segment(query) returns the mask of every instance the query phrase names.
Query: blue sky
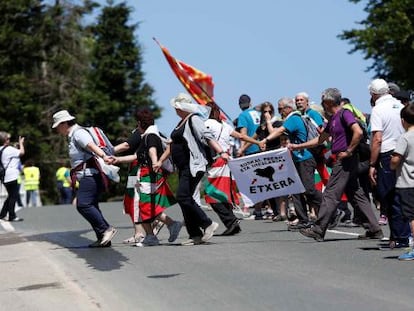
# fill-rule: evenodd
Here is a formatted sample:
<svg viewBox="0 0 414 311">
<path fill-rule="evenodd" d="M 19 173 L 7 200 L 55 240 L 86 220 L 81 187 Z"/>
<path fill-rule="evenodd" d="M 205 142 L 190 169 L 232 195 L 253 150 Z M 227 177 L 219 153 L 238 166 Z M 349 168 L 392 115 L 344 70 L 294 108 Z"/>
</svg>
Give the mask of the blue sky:
<svg viewBox="0 0 414 311">
<path fill-rule="evenodd" d="M 236 118 L 240 112 L 238 105 L 238 97 L 243 93 L 249 94 L 255 105 L 268 100 L 276 105 L 278 99 L 284 96 L 292 96 L 301 91 L 306 91 L 315 102 L 320 103 L 320 94 L 326 87 L 337 87 L 359 107 L 365 112 L 370 112 L 368 85 L 374 74 L 365 71 L 370 64 L 360 53 L 348 54 L 352 47 L 349 43 L 336 38 L 342 31 L 360 27 L 357 23 L 365 18 L 366 14 L 363 10 L 363 4 L 354 4 L 346 0 L 260 0 L 256 1 L 236 0 L 212 0 L 208 1 L 172 0 L 167 1 L 151 0 L 146 1 L 132 0 L 126 2 L 134 9 L 131 18 L 131 23 L 138 23 L 137 40 L 143 49 L 143 68 L 145 79 L 155 90 L 154 98 L 159 106 L 163 108 L 162 118 L 157 122 L 161 130 L 168 135 L 179 120 L 168 101 L 184 89 L 171 70 L 161 51 L 151 37 L 155 37 L 168 48 L 173 56 L 213 76 L 215 87 L 215 100 L 231 118 Z"/>
</svg>

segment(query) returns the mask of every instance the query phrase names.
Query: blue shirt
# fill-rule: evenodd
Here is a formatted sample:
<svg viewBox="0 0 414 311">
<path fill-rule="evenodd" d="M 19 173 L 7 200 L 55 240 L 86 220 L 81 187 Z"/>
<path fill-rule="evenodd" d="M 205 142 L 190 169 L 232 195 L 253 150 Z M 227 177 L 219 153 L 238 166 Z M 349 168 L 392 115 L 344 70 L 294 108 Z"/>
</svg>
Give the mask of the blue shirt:
<svg viewBox="0 0 414 311">
<path fill-rule="evenodd" d="M 299 113 L 295 112 L 288 116 L 286 120 L 284 121 L 283 126 L 286 130 L 288 132 L 288 136 L 291 143 L 298 144 L 302 143 L 307 141 L 307 131 L 304 122 L 301 117 Z M 297 150 L 293 151 L 293 162 L 299 162 L 314 158 L 313 157 L 312 154 L 306 149 L 301 150 Z"/>
<path fill-rule="evenodd" d="M 253 108 L 252 108 L 244 110 L 239 116 L 238 119 L 237 127 L 240 128 L 246 128 L 247 130 L 247 135 L 251 137 L 254 135 L 260 123 L 260 112 L 259 112 Z M 253 144 L 246 149 L 245 154 L 250 154 L 255 153 L 259 151 L 259 147 L 255 144 Z"/>
<path fill-rule="evenodd" d="M 324 121 L 320 113 L 315 110 L 309 108 L 309 109 L 305 111 L 305 115 L 309 116 L 316 124 L 318 127 L 323 128 L 324 126 Z"/>
</svg>

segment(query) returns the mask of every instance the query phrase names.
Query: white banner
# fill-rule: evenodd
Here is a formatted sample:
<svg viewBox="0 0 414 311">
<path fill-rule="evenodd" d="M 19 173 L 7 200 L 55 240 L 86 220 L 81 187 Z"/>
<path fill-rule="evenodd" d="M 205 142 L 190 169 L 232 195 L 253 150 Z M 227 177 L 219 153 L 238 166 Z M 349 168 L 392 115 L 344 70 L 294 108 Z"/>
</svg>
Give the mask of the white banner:
<svg viewBox="0 0 414 311">
<path fill-rule="evenodd" d="M 285 148 L 273 150 L 233 159 L 228 162 L 231 171 L 235 179 L 240 192 L 246 196 L 254 203 L 260 202 L 266 199 L 292 194 L 303 193 L 305 190 L 295 167 L 289 151 Z"/>
</svg>

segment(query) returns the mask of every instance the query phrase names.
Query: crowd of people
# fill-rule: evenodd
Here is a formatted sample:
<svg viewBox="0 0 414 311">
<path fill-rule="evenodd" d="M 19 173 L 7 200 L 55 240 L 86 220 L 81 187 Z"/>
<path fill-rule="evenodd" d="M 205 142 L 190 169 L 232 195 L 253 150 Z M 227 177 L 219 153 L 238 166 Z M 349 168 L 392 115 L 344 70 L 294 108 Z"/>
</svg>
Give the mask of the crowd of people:
<svg viewBox="0 0 414 311">
<path fill-rule="evenodd" d="M 62 203 L 72 203 L 74 187 L 76 183 L 77 210 L 90 224 L 98 239 L 89 247 L 109 247 L 117 230 L 107 222 L 99 207 L 99 198 L 107 179 L 97 158 L 109 165 L 130 164 L 124 202 L 125 213 L 130 216 L 133 226 L 133 236 L 122 241 L 140 246 L 154 246 L 160 244 L 156 234 L 165 223 L 170 233 L 168 241 L 173 244 L 184 226 L 189 237 L 181 245 L 194 245 L 206 243 L 217 231 L 219 224 L 211 219 L 201 207 L 198 197 L 200 187 L 207 202 L 226 228 L 221 235 L 235 235 L 241 232 L 241 218 L 259 220 L 286 221 L 288 230 L 298 232 L 317 241 L 324 241 L 326 232 L 339 224 L 346 226 L 361 226 L 367 230 L 358 239 L 384 239 L 382 225 L 390 225 L 389 248 L 409 248 L 398 258 L 402 260 L 414 260 L 412 237 L 414 233 L 414 204 L 412 198 L 414 191 L 414 141 L 412 135 L 414 124 L 414 104 L 405 98 L 397 86 L 382 79 L 374 79 L 369 86 L 372 110 L 370 115 L 365 115 L 347 98 L 343 97 L 339 89 L 329 88 L 322 92 L 321 105 L 312 104 L 307 92 L 299 92 L 293 98 L 283 97 L 277 101 L 278 116 L 272 103 L 268 102 L 253 106 L 250 96 L 243 94 L 239 99 L 240 114 L 232 126 L 224 117 L 217 103 L 210 102 L 206 105 L 199 105 L 187 94 L 181 93 L 171 99 L 171 105 L 180 120 L 167 138 L 160 134 L 150 108 L 140 108 L 135 115 L 137 125 L 131 136 L 114 148 L 114 154 L 106 154 L 68 111 L 62 110 L 54 114 L 52 128 L 69 139 L 70 170 L 64 162 L 56 173 Z M 241 157 L 281 148 L 288 148 L 305 192 L 269 199 L 255 204 L 239 190 L 228 165 L 230 157 Z M 16 196 L 19 157 L 24 154 L 24 138 L 19 138 L 20 148 L 6 148 L 2 157 L 3 164 L 9 160 L 5 183 L 9 195 L 0 214 L 2 219 L 8 215 L 10 222 L 19 220 L 14 211 Z M 165 164 L 171 160 L 178 175 L 178 185 L 175 195 L 171 190 L 167 178 L 171 171 Z M 184 223 L 168 217 L 168 207 L 176 203 L 181 207 Z M 303 118 L 310 119 L 317 129 L 316 138 L 308 139 L 308 128 Z M 10 134 L 0 132 L 0 143 L 6 147 Z M 30 162 L 25 168 L 34 176 L 40 175 Z M 380 208 L 380 219 L 376 218 L 373 206 Z"/>
</svg>

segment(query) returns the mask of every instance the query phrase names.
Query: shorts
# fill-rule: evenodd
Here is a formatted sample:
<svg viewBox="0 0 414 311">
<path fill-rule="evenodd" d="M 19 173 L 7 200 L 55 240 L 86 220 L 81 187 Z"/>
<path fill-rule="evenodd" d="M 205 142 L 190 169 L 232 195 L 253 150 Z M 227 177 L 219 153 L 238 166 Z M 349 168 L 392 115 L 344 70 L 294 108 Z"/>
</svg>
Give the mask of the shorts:
<svg viewBox="0 0 414 311">
<path fill-rule="evenodd" d="M 396 195 L 398 195 L 400 200 L 402 215 L 409 220 L 410 222 L 414 220 L 414 188 L 397 188 L 396 191 Z"/>
</svg>

